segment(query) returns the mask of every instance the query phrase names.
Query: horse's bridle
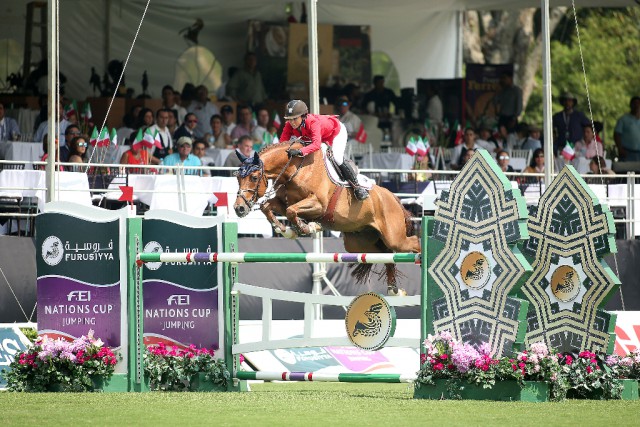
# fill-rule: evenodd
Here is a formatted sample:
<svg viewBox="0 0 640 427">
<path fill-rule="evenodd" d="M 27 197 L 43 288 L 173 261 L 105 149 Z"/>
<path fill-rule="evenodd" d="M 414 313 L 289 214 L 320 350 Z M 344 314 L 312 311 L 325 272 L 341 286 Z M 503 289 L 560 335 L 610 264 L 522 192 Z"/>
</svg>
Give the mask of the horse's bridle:
<svg viewBox="0 0 640 427">
<path fill-rule="evenodd" d="M 237 195 L 237 197 L 241 198 L 248 208 L 252 209 L 259 199 L 258 194 L 259 186 L 263 180 L 264 181 L 265 187 L 268 188 L 268 183 L 264 168 L 264 162 L 260 159 L 259 167 L 260 175 L 259 179 L 258 179 L 254 188 L 246 189 L 239 188 Z M 305 157 L 303 157 L 303 161 L 298 165 L 296 170 L 287 181 L 281 183 L 268 193 L 265 190 L 265 194 L 270 196 L 277 193 L 280 188 L 290 182 L 298 173 L 304 163 Z M 287 169 L 294 158 L 290 156 L 287 162 L 274 181 L 276 184 Z M 245 192 L 253 193 L 250 199 L 247 199 L 244 194 Z M 292 140 L 289 145 L 289 149 L 294 143 L 298 140 Z"/>
</svg>

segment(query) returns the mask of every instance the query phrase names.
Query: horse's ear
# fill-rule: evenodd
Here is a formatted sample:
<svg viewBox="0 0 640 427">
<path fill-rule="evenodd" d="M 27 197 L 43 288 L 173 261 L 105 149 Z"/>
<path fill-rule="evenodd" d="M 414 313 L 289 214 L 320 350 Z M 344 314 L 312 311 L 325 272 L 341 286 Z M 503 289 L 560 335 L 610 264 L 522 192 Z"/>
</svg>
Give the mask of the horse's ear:
<svg viewBox="0 0 640 427">
<path fill-rule="evenodd" d="M 249 158 L 245 156 L 240 152 L 241 151 L 235 150 L 235 152 L 237 156 L 241 163 L 244 163 L 245 160 Z"/>
<path fill-rule="evenodd" d="M 260 158 L 258 152 L 254 152 L 253 164 L 258 165 L 260 164 Z"/>
</svg>

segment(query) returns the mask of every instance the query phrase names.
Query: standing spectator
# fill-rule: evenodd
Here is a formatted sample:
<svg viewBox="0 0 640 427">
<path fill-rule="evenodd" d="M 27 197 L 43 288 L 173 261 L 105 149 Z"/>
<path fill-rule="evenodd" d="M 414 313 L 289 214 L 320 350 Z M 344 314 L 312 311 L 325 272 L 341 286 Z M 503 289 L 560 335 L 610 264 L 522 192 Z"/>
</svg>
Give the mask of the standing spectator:
<svg viewBox="0 0 640 427">
<path fill-rule="evenodd" d="M 199 140 L 193 142 L 193 151 L 192 149 L 193 154 L 200 159 L 202 166 L 215 166 L 214 161 L 212 158 L 206 155 L 206 150 L 208 147 L 206 142 Z M 200 172 L 200 176 L 211 176 L 210 170 L 202 169 Z"/>
<path fill-rule="evenodd" d="M 360 118 L 350 110 L 351 104 L 349 98 L 345 95 L 344 95 L 337 98 L 337 110 L 339 115 L 339 119 L 344 125 L 349 139 L 355 139 L 360 129 L 362 122 Z"/>
<path fill-rule="evenodd" d="M 513 167 L 509 164 L 510 162 L 510 157 L 508 152 L 504 150 L 499 150 L 496 156 L 496 158 L 499 166 L 503 172 L 514 172 L 514 171 Z"/>
<path fill-rule="evenodd" d="M 178 126 L 182 124 L 182 120 L 183 120 L 187 113 L 185 108 L 176 103 L 176 98 L 174 89 L 169 85 L 165 85 L 162 89 L 162 94 L 163 108 L 176 111 L 177 122 Z"/>
<path fill-rule="evenodd" d="M 238 122 L 231 133 L 231 139 L 236 140 L 242 136 L 248 135 L 251 136 L 254 128 L 252 124 L 252 117 L 251 108 L 247 105 L 243 105 L 238 107 Z"/>
<path fill-rule="evenodd" d="M 216 92 L 216 96 L 218 101 L 231 101 L 233 100 L 228 94 L 226 89 L 229 81 L 230 81 L 238 70 L 238 68 L 234 66 L 230 66 L 227 71 L 227 79 L 219 87 Z"/>
<path fill-rule="evenodd" d="M 211 133 L 210 122 L 211 115 L 218 114 L 218 107 L 210 101 L 207 87 L 203 85 L 199 85 L 196 91 L 197 99 L 190 104 L 187 111 L 195 114 L 198 120 L 197 126 L 194 130 L 195 138 L 202 138 L 207 133 Z"/>
<path fill-rule="evenodd" d="M 178 140 L 181 136 L 187 136 L 193 139 L 194 137 L 194 130 L 196 126 L 198 121 L 196 115 L 192 113 L 187 113 L 185 117 L 183 118 L 183 122 L 181 126 L 177 129 L 173 136 L 174 140 Z"/>
<path fill-rule="evenodd" d="M 464 164 L 464 160 L 466 152 L 470 150 L 476 150 L 482 148 L 476 144 L 476 135 L 475 131 L 471 128 L 467 128 L 464 133 L 464 143 L 459 145 L 455 147 L 452 157 L 451 164 L 451 168 L 455 170 L 460 170 Z"/>
<path fill-rule="evenodd" d="M 198 157 L 191 153 L 193 141 L 190 137 L 181 137 L 177 142 L 177 152 L 169 155 L 162 159 L 161 165 L 168 166 L 202 166 L 200 159 Z M 193 169 L 189 168 L 184 170 L 184 173 L 188 175 L 199 175 L 201 171 L 200 169 Z M 164 172 L 169 174 L 173 173 L 173 169 L 168 169 Z"/>
<path fill-rule="evenodd" d="M 382 129 L 391 129 L 391 122 L 390 107 L 393 102 L 394 106 L 397 102 L 397 98 L 395 94 L 392 90 L 385 87 L 385 78 L 381 75 L 376 75 L 373 79 L 374 88 L 372 90 L 365 94 L 363 101 L 363 109 L 368 112 L 377 116 L 379 120 L 378 123 L 378 127 Z"/>
<path fill-rule="evenodd" d="M 165 109 L 159 109 L 156 114 L 156 124 L 148 128 L 153 136 L 157 130 L 162 147 L 163 148 L 152 147 L 150 154 L 151 154 L 151 164 L 159 164 L 161 159 L 173 153 L 174 149 L 172 135 L 168 127 L 169 115 L 169 110 Z"/>
<path fill-rule="evenodd" d="M 441 100 L 438 94 L 438 90 L 437 86 L 433 85 L 428 85 L 426 90 L 427 102 L 426 112 L 426 116 L 430 121 L 432 126 L 434 126 L 439 130 L 442 124 L 444 116 L 443 111 L 443 105 Z"/>
<path fill-rule="evenodd" d="M 13 118 L 7 117 L 5 115 L 5 110 L 4 105 L 0 102 L 0 141 L 16 141 L 20 137 L 21 133 L 17 123 Z"/>
<path fill-rule="evenodd" d="M 224 133 L 230 136 L 232 132 L 236 125 L 235 121 L 233 119 L 233 107 L 230 105 L 225 105 L 221 108 L 222 128 Z"/>
<path fill-rule="evenodd" d="M 230 79 L 226 88 L 226 95 L 230 97 L 239 103 L 250 105 L 256 105 L 264 102 L 267 97 L 266 91 L 264 87 L 261 75 L 257 68 L 257 58 L 256 54 L 252 52 L 248 52 L 245 56 L 243 69 L 237 71 Z"/>
<path fill-rule="evenodd" d="M 621 160 L 626 161 L 640 161 L 640 97 L 634 95 L 630 101 L 630 113 L 624 114 L 617 122 L 614 132 L 614 138 L 618 151 Z"/>
<path fill-rule="evenodd" d="M 253 141 L 249 135 L 244 135 L 239 138 L 236 144 L 236 153 L 232 153 L 225 159 L 224 167 L 239 167 L 242 163 L 239 158 L 237 154 L 238 153 L 247 158 L 251 156 L 253 151 Z"/>
<path fill-rule="evenodd" d="M 500 77 L 500 89 L 496 94 L 493 100 L 499 120 L 498 125 L 505 125 L 509 132 L 515 132 L 518 118 L 522 112 L 523 105 L 522 90 L 513 83 L 513 74 L 510 72 L 504 72 Z"/>
<path fill-rule="evenodd" d="M 270 119 L 270 115 L 268 109 L 265 107 L 258 107 L 256 114 L 257 120 L 257 124 L 252 131 L 252 136 L 256 142 L 263 142 L 264 135 L 268 130 Z"/>
<path fill-rule="evenodd" d="M 591 159 L 595 156 L 604 156 L 604 148 L 602 142 L 598 141 L 594 133 L 591 125 L 588 125 L 583 128 L 583 138 L 575 144 L 574 149 L 576 157 L 582 157 L 587 159 Z"/>
<path fill-rule="evenodd" d="M 583 131 L 583 127 L 589 125 L 589 121 L 583 113 L 574 109 L 577 104 L 577 98 L 569 92 L 564 92 L 559 99 L 563 107 L 563 111 L 553 114 L 552 121 L 555 136 L 554 143 L 554 155 L 563 149 L 567 142 L 574 143 L 582 138 Z"/>
</svg>

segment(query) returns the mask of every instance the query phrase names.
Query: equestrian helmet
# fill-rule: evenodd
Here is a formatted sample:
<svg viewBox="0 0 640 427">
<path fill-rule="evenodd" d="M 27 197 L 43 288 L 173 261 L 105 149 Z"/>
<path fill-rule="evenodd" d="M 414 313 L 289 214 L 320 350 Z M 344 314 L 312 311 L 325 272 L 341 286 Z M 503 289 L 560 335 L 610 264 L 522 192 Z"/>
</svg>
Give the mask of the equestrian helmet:
<svg viewBox="0 0 640 427">
<path fill-rule="evenodd" d="M 308 113 L 308 107 L 303 101 L 299 100 L 292 100 L 287 104 L 284 119 L 293 119 L 299 117 Z"/>
</svg>

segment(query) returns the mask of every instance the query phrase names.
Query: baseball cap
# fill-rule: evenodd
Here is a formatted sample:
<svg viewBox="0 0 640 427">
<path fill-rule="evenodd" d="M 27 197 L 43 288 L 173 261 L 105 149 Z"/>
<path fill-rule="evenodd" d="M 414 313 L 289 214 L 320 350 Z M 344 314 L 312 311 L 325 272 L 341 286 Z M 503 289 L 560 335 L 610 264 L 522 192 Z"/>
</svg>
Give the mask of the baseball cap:
<svg viewBox="0 0 640 427">
<path fill-rule="evenodd" d="M 193 141 L 190 137 L 186 136 L 183 136 L 179 138 L 177 142 L 177 146 L 181 146 L 187 144 L 191 146 L 193 145 Z"/>
</svg>

